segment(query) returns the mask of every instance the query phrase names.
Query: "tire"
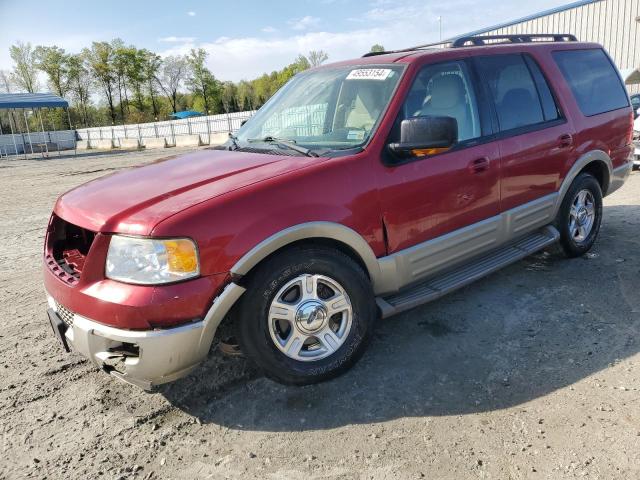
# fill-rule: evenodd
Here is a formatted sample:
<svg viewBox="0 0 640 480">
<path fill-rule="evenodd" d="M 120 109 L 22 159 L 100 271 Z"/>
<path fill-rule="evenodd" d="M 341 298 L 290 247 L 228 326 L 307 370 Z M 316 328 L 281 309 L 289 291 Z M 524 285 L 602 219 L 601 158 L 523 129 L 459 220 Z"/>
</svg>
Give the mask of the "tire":
<svg viewBox="0 0 640 480">
<path fill-rule="evenodd" d="M 560 244 L 565 254 L 570 258 L 582 256 L 592 248 L 600 229 L 602 217 L 602 192 L 599 182 L 591 175 L 587 173 L 581 173 L 575 179 L 568 190 L 563 200 L 556 220 L 556 224 L 560 233 Z"/>
<path fill-rule="evenodd" d="M 284 384 L 301 385 L 317 383 L 337 376 L 349 369 L 362 355 L 369 341 L 377 312 L 372 286 L 362 268 L 351 258 L 338 250 L 315 246 L 291 247 L 268 259 L 249 275 L 246 290 L 235 312 L 239 344 L 242 351 L 267 377 Z"/>
</svg>

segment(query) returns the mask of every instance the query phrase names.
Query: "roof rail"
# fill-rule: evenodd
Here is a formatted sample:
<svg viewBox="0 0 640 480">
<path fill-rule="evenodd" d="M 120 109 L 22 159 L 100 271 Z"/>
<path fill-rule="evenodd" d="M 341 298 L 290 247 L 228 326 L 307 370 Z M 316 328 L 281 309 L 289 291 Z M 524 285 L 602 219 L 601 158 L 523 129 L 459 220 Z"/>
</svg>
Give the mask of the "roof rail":
<svg viewBox="0 0 640 480">
<path fill-rule="evenodd" d="M 537 41 L 568 42 L 576 42 L 578 41 L 575 35 L 571 34 L 513 34 L 511 35 L 495 35 L 469 36 L 459 37 L 452 42 L 452 48 L 458 48 L 468 46 L 467 44 L 472 44 L 469 46 L 478 46 L 487 45 L 487 41 L 502 40 L 506 43 L 529 43 Z"/>
<path fill-rule="evenodd" d="M 537 41 L 568 42 L 577 42 L 578 40 L 576 36 L 572 34 L 514 34 L 510 35 L 493 35 L 471 36 L 465 36 L 434 43 L 426 44 L 403 49 L 378 52 L 366 52 L 362 58 L 388 54 L 413 52 L 422 49 L 437 47 L 444 48 L 458 48 L 468 46 L 479 46 L 488 45 L 487 41 L 502 40 L 506 43 L 531 43 Z M 501 42 L 489 43 L 489 45 L 496 44 Z"/>
</svg>

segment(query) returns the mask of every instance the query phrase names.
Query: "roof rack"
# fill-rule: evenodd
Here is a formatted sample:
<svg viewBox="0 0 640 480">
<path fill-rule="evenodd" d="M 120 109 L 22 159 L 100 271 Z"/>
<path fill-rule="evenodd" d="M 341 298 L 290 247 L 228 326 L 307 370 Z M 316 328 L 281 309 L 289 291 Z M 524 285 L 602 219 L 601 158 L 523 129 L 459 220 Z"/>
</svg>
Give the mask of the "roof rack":
<svg viewBox="0 0 640 480">
<path fill-rule="evenodd" d="M 489 44 L 498 44 L 501 39 L 505 43 L 530 43 L 538 41 L 567 42 L 577 42 L 578 40 L 576 36 L 572 34 L 514 34 L 510 35 L 494 35 L 472 36 L 464 36 L 439 42 L 415 46 L 409 48 L 389 51 L 375 52 L 368 52 L 362 57 L 370 57 L 379 55 L 410 52 L 433 47 L 440 47 L 459 48 L 467 46 L 481 46 Z"/>
<path fill-rule="evenodd" d="M 531 43 L 537 41 L 568 42 L 576 42 L 578 41 L 576 36 L 572 34 L 513 34 L 511 35 L 495 35 L 473 36 L 466 36 L 460 37 L 452 41 L 452 48 L 458 48 L 466 46 L 469 42 L 473 46 L 478 46 L 487 45 L 487 41 L 503 40 L 507 43 Z"/>
</svg>

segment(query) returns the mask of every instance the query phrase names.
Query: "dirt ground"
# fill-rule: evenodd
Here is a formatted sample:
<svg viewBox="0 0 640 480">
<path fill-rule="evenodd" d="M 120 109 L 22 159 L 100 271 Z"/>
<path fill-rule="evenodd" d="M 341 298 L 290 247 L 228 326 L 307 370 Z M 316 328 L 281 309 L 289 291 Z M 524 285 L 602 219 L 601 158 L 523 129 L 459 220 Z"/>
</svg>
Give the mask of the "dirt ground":
<svg viewBox="0 0 640 480">
<path fill-rule="evenodd" d="M 603 229 L 591 255 L 568 261 L 553 251 L 531 257 L 439 301 L 381 322 L 368 352 L 355 368 L 338 380 L 305 388 L 285 387 L 260 377 L 242 358 L 226 358 L 214 348 L 205 364 L 189 377 L 149 394 L 99 372 L 77 354 L 65 354 L 55 341 L 45 316 L 45 298 L 41 281 L 41 250 L 46 224 L 56 197 L 71 187 L 110 172 L 153 160 L 168 153 L 155 151 L 41 160 L 0 160 L 0 478 L 105 479 L 223 478 L 398 479 L 561 479 L 565 478 L 624 479 L 640 478 L 640 174 L 634 173 L 624 188 L 605 200 Z"/>
</svg>

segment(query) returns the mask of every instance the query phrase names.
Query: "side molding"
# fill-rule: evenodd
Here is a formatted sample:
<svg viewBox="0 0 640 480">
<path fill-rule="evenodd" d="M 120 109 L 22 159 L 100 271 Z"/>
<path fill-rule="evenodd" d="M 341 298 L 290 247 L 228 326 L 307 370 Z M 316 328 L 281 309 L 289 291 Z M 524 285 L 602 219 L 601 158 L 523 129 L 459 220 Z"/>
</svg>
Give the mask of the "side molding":
<svg viewBox="0 0 640 480">
<path fill-rule="evenodd" d="M 266 257 L 284 246 L 301 240 L 317 238 L 335 240 L 348 246 L 357 253 L 365 265 L 374 287 L 380 282 L 380 267 L 377 259 L 372 249 L 360 234 L 348 227 L 334 222 L 320 221 L 305 223 L 293 226 L 279 232 L 262 241 L 242 257 L 231 269 L 231 274 L 241 276 L 246 275 L 250 270 Z"/>
</svg>

